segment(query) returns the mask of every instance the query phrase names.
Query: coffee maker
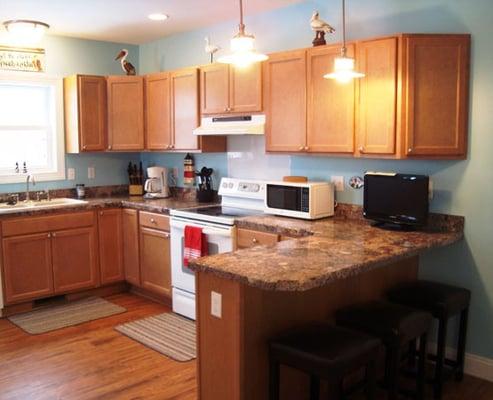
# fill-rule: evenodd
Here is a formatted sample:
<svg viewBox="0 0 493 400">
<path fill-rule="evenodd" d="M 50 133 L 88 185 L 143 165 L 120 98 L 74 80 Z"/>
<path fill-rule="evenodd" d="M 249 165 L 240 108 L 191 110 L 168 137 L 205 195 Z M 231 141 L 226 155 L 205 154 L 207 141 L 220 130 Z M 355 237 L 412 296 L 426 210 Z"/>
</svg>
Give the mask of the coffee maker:
<svg viewBox="0 0 493 400">
<path fill-rule="evenodd" d="M 168 169 L 166 168 L 156 166 L 147 168 L 147 172 L 148 178 L 145 182 L 144 188 L 147 193 L 143 196 L 146 198 L 165 198 L 170 197 L 170 191 L 168 183 Z"/>
</svg>

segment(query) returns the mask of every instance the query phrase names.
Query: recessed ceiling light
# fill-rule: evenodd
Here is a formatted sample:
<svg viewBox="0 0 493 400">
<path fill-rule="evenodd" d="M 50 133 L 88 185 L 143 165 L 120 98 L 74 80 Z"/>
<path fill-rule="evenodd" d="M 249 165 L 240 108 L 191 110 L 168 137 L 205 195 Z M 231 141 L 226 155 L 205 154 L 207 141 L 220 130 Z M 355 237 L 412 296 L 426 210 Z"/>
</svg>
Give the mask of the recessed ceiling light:
<svg viewBox="0 0 493 400">
<path fill-rule="evenodd" d="M 164 21 L 168 19 L 170 17 L 166 14 L 160 13 L 151 13 L 153 14 L 149 14 L 148 17 L 150 20 L 157 21 Z"/>
</svg>

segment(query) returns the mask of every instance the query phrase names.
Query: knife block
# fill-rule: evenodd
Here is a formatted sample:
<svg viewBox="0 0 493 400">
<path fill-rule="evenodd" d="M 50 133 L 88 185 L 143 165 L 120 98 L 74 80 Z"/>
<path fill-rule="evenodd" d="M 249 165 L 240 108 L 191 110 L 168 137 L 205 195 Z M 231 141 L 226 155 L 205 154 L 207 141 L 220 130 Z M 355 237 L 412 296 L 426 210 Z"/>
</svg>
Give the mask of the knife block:
<svg viewBox="0 0 493 400">
<path fill-rule="evenodd" d="M 130 184 L 129 187 L 129 195 L 132 196 L 142 196 L 144 191 L 142 185 Z"/>
</svg>

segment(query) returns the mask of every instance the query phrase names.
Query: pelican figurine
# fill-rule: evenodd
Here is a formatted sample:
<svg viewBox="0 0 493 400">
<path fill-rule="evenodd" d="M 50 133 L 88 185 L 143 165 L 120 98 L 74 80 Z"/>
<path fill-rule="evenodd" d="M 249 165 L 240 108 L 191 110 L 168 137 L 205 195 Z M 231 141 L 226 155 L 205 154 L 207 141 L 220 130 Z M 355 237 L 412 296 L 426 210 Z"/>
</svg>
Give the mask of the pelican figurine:
<svg viewBox="0 0 493 400">
<path fill-rule="evenodd" d="M 205 48 L 205 52 L 208 54 L 210 54 L 210 59 L 212 64 L 214 55 L 217 51 L 221 49 L 219 46 L 215 45 L 210 43 L 210 41 L 209 37 L 205 37 L 205 41 L 206 43 Z"/>
<path fill-rule="evenodd" d="M 115 60 L 120 60 L 123 71 L 128 75 L 136 75 L 136 70 L 134 66 L 128 61 L 126 59 L 128 55 L 128 50 L 126 49 L 122 49 L 118 54 Z"/>
</svg>

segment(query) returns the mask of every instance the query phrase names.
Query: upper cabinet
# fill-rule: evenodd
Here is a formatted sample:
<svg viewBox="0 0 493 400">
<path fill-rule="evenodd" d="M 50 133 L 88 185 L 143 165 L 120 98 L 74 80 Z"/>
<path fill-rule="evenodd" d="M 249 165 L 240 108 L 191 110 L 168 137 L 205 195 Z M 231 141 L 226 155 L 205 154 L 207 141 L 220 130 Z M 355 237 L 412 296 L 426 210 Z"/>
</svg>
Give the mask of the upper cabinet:
<svg viewBox="0 0 493 400">
<path fill-rule="evenodd" d="M 340 46 L 332 45 L 275 54 L 265 63 L 264 86 L 265 107 L 267 116 L 266 149 L 273 152 L 308 152 L 378 158 L 465 158 L 467 148 L 470 35 L 406 34 L 360 41 L 348 45 L 348 54 L 356 58 L 357 69 L 366 75 L 345 85 L 322 77 L 333 68 L 334 60 L 339 54 Z"/>
<path fill-rule="evenodd" d="M 201 114 L 222 114 L 252 112 L 258 112 L 262 111 L 262 71 L 261 64 L 257 63 L 245 68 L 238 68 L 225 64 L 216 63 L 200 67 Z"/>
<path fill-rule="evenodd" d="M 105 77 L 99 76 L 73 75 L 64 79 L 65 126 L 66 144 L 66 149 L 67 153 L 91 152 L 96 151 L 104 151 L 106 146 L 107 126 L 107 108 L 106 81 Z"/>
<path fill-rule="evenodd" d="M 307 51 L 307 144 L 304 150 L 311 152 L 352 154 L 354 150 L 354 120 L 355 98 L 355 84 L 353 80 L 345 85 L 334 80 L 324 78 L 325 74 L 332 70 L 335 58 L 340 56 L 340 46 L 336 45 L 316 47 Z M 354 57 L 354 45 L 347 45 L 348 57 Z"/>
<path fill-rule="evenodd" d="M 266 123 L 266 150 L 274 152 L 292 152 L 303 151 L 306 146 L 306 51 L 302 50 L 272 54 L 264 64 L 264 78 L 263 87 L 265 103 Z"/>
<path fill-rule="evenodd" d="M 144 82 L 143 77 L 137 76 L 111 76 L 107 77 L 108 101 L 108 150 L 119 151 L 135 151 L 144 149 Z"/>
<path fill-rule="evenodd" d="M 359 89 L 359 100 L 357 110 L 357 139 L 356 154 L 360 156 L 371 155 L 394 155 L 396 151 L 396 119 L 397 103 L 398 71 L 397 53 L 398 49 L 398 38 L 392 37 L 361 42 L 358 44 L 358 70 L 366 75 L 357 82 Z"/>
<path fill-rule="evenodd" d="M 170 74 L 167 72 L 163 72 L 145 76 L 146 119 L 146 149 L 151 150 L 170 150 L 173 143 L 171 128 Z"/>
<path fill-rule="evenodd" d="M 453 158 L 466 156 L 468 120 L 469 71 L 470 49 L 470 35 L 406 35 L 403 39 L 403 47 L 406 61 L 404 95 L 406 107 L 406 114 L 404 120 L 404 152 L 407 157 L 438 157 Z"/>
</svg>

